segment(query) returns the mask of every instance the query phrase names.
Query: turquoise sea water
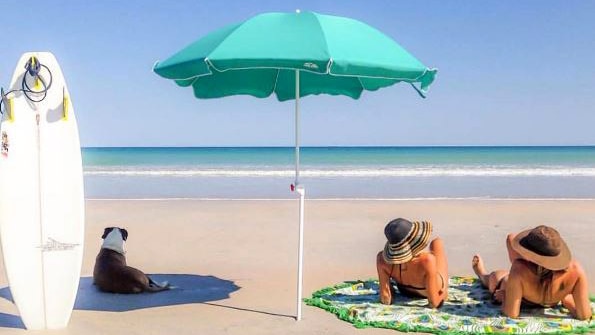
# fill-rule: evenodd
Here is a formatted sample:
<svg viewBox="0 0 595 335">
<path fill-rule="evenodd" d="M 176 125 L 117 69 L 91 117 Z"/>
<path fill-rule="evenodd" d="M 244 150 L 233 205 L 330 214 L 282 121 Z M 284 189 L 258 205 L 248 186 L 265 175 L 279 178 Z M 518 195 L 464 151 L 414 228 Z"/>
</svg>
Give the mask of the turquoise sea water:
<svg viewBox="0 0 595 335">
<path fill-rule="evenodd" d="M 301 183 L 306 185 L 309 198 L 424 198 L 431 197 L 578 198 L 595 198 L 595 146 L 582 147 L 309 147 L 301 149 Z M 87 198 L 292 198 L 288 190 L 294 178 L 295 149 L 287 147 L 260 147 L 256 148 L 84 148 L 83 153 Z"/>
</svg>

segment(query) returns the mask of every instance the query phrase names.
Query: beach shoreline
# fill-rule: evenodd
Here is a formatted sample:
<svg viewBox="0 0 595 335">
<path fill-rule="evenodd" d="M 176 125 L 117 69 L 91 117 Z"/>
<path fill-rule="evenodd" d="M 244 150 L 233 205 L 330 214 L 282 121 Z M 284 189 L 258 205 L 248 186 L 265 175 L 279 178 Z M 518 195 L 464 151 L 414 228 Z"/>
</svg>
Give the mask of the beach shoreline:
<svg viewBox="0 0 595 335">
<path fill-rule="evenodd" d="M 485 147 L 454 146 L 440 147 L 408 147 L 386 146 L 382 147 L 304 147 L 300 152 L 300 184 L 307 186 L 307 199 L 352 198 L 382 199 L 390 198 L 595 198 L 595 146 L 576 147 L 570 146 L 548 147 L 505 146 Z M 295 149 L 288 147 L 157 147 L 120 147 L 102 148 L 82 148 L 86 198 L 155 198 L 226 199 L 230 198 L 253 199 L 292 199 L 289 187 L 295 176 Z"/>
<path fill-rule="evenodd" d="M 193 334 L 204 332 L 211 334 L 348 334 L 389 333 L 385 330 L 371 329 L 359 330 L 318 308 L 304 307 L 304 319 L 299 323 L 294 322 L 297 261 L 298 204 L 296 200 L 216 199 L 86 199 L 86 227 L 81 290 L 68 328 L 50 332 L 54 334 L 120 334 L 124 328 L 127 334 Z M 304 297 L 321 288 L 347 280 L 372 278 L 376 276 L 374 258 L 384 244 L 383 227 L 391 219 L 398 217 L 429 220 L 434 223 L 434 236 L 441 236 L 445 242 L 450 275 L 472 275 L 471 258 L 478 251 L 490 269 L 508 267 L 504 241 L 507 233 L 542 224 L 554 226 L 566 240 L 574 255 L 583 265 L 589 277 L 590 292 L 595 292 L 595 259 L 590 256 L 595 228 L 595 199 L 312 199 L 306 200 L 304 274 Z M 101 244 L 101 232 L 107 226 L 123 226 L 131 233 L 126 246 L 128 264 L 178 285 L 196 285 L 194 289 L 178 290 L 170 301 L 166 293 L 131 297 L 123 295 L 108 295 L 107 300 L 97 301 L 98 296 L 91 284 L 94 261 Z M 3 334 L 23 334 L 16 307 L 6 298 L 7 279 L 0 263 L 0 329 Z"/>
</svg>

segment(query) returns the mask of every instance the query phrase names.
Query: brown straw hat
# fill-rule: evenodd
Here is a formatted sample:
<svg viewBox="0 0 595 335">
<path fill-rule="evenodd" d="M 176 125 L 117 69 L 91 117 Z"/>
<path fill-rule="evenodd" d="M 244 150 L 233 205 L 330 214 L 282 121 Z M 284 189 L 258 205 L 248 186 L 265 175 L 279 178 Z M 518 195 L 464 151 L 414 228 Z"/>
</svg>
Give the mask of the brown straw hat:
<svg viewBox="0 0 595 335">
<path fill-rule="evenodd" d="M 516 235 L 511 244 L 512 249 L 518 253 L 522 258 L 550 270 L 556 271 L 566 269 L 571 261 L 571 253 L 568 247 L 557 231 L 553 228 L 541 224 L 540 226 L 520 232 Z"/>
<path fill-rule="evenodd" d="M 384 230 L 385 235 L 388 240 L 383 251 L 383 257 L 385 262 L 389 264 L 401 264 L 409 261 L 424 249 L 428 245 L 432 229 L 432 224 L 426 221 L 418 222 L 417 221 L 411 222 L 403 218 L 399 218 L 389 222 L 386 226 Z"/>
</svg>

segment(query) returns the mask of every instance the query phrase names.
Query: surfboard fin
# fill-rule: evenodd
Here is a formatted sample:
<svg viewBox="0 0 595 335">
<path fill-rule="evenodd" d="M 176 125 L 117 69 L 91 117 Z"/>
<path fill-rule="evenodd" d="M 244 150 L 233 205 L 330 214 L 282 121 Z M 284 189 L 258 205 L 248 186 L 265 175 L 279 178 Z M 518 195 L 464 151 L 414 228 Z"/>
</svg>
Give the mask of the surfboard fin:
<svg viewBox="0 0 595 335">
<path fill-rule="evenodd" d="M 7 118 L 10 122 L 14 122 L 13 107 L 13 99 L 6 96 L 4 92 L 4 91 L 3 87 L 0 91 L 1 98 L 4 105 L 5 110 L 7 114 Z"/>
<path fill-rule="evenodd" d="M 8 102 L 7 107 L 8 118 L 10 122 L 14 122 L 13 104 L 13 98 L 8 98 Z"/>
<path fill-rule="evenodd" d="M 64 86 L 63 89 L 63 111 L 62 120 L 64 121 L 68 121 L 69 102 L 69 98 L 66 93 Z"/>
</svg>

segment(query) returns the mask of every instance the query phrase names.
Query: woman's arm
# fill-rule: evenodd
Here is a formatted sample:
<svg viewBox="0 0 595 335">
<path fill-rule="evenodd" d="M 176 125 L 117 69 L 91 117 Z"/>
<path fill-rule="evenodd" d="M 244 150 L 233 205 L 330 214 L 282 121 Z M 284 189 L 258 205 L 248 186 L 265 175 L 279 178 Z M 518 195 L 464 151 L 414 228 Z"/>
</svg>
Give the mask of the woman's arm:
<svg viewBox="0 0 595 335">
<path fill-rule="evenodd" d="M 438 273 L 436 263 L 436 258 L 433 254 L 427 253 L 422 256 L 420 262 L 425 271 L 425 284 L 427 295 L 428 300 L 430 304 L 433 308 L 437 308 L 440 304 L 442 302 L 442 298 L 440 293 L 441 287 L 440 288 L 437 279 Z"/>
<path fill-rule="evenodd" d="M 526 271 L 526 265 L 519 260 L 513 261 L 508 279 L 505 284 L 505 293 L 503 297 L 502 313 L 511 318 L 517 318 L 520 313 L 520 308 L 523 295 L 523 272 Z"/>
<path fill-rule="evenodd" d="M 580 320 L 586 320 L 592 317 L 592 312 L 589 299 L 588 282 L 585 273 L 577 262 L 576 267 L 578 274 L 578 278 L 572 292 L 572 296 L 576 310 L 573 312 L 571 308 L 567 307 L 576 318 Z"/>
<path fill-rule="evenodd" d="M 377 255 L 376 263 L 378 275 L 379 280 L 380 298 L 382 304 L 387 304 L 387 305 L 392 303 L 392 296 L 390 286 L 390 274 L 388 270 L 388 265 L 384 261 L 381 250 Z"/>
<path fill-rule="evenodd" d="M 517 259 L 522 259 L 522 258 L 516 251 L 512 249 L 511 245 L 512 241 L 516 236 L 518 234 L 514 233 L 511 233 L 507 235 L 506 241 L 506 245 L 510 262 L 512 264 Z"/>
</svg>

